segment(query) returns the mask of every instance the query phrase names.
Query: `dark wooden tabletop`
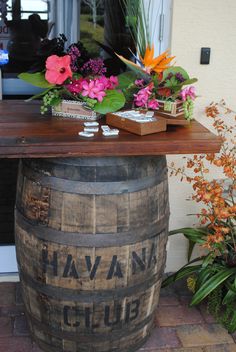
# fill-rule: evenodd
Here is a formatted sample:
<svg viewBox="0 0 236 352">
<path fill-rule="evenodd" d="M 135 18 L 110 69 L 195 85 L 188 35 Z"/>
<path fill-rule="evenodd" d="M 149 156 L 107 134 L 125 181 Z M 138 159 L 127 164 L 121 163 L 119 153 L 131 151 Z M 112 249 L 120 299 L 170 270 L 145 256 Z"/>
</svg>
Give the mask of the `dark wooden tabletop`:
<svg viewBox="0 0 236 352">
<path fill-rule="evenodd" d="M 200 124 L 194 121 L 188 126 L 168 126 L 168 131 L 144 136 L 140 136 L 121 130 L 119 136 L 115 137 L 104 137 L 101 132 L 96 133 L 94 137 L 90 139 L 78 136 L 78 132 L 83 130 L 83 122 L 74 119 L 62 118 L 41 115 L 39 102 L 29 102 L 10 100 L 0 101 L 0 158 L 22 158 L 70 157 L 93 156 L 114 156 L 147 155 L 184 154 L 218 152 L 222 141 Z"/>
</svg>

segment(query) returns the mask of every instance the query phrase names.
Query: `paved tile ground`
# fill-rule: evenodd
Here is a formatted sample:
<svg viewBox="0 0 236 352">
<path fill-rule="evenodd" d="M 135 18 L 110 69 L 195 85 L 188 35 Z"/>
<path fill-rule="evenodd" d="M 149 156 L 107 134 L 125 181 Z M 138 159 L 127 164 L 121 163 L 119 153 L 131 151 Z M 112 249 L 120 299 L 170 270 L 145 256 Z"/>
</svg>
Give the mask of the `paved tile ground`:
<svg viewBox="0 0 236 352">
<path fill-rule="evenodd" d="M 226 330 L 216 323 L 212 317 L 208 315 L 204 306 L 197 308 L 189 308 L 190 295 L 183 283 L 178 284 L 170 288 L 162 289 L 160 299 L 159 306 L 156 313 L 156 327 L 148 341 L 138 352 L 236 352 L 236 334 L 232 335 L 228 334 Z M 19 284 L 11 283 L 0 283 L 0 352 L 42 352 L 31 340 L 29 334 L 27 325 L 24 314 L 24 309 L 22 303 Z"/>
</svg>

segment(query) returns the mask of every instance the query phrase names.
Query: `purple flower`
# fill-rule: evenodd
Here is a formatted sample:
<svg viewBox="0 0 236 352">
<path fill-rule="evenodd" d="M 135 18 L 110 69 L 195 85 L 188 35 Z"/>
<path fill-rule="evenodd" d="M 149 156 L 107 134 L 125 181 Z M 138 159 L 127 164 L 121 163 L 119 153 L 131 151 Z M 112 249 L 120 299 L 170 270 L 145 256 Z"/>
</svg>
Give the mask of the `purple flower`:
<svg viewBox="0 0 236 352">
<path fill-rule="evenodd" d="M 167 77 L 166 76 L 166 80 L 170 80 L 173 76 L 173 73 L 169 73 Z"/>
<path fill-rule="evenodd" d="M 69 56 L 70 54 L 71 60 L 71 68 L 73 72 L 78 72 L 79 70 L 78 63 L 78 59 L 81 55 L 80 51 L 76 45 L 71 45 L 68 51 Z"/>
<path fill-rule="evenodd" d="M 86 75 L 98 76 L 102 75 L 106 73 L 106 68 L 104 67 L 104 63 L 102 59 L 100 58 L 96 59 L 91 59 L 82 66 L 81 70 L 83 74 L 83 75 L 88 76 Z"/>
<path fill-rule="evenodd" d="M 182 74 L 178 72 L 178 74 L 177 72 L 175 76 L 177 80 L 181 83 L 185 81 L 185 80 Z"/>
</svg>

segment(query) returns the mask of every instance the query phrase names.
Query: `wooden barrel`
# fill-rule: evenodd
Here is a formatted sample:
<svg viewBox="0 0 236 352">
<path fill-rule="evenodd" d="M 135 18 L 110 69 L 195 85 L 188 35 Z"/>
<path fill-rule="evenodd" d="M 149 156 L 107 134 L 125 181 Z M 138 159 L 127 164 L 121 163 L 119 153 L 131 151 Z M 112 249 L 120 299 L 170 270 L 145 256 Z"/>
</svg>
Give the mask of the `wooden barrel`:
<svg viewBox="0 0 236 352">
<path fill-rule="evenodd" d="M 22 160 L 18 178 L 16 208 L 16 249 L 25 306 L 29 324 L 33 338 L 45 352 L 131 352 L 139 348 L 150 334 L 158 301 L 162 275 L 165 266 L 169 211 L 166 160 L 162 155 L 157 157 L 126 157 L 51 159 Z"/>
</svg>

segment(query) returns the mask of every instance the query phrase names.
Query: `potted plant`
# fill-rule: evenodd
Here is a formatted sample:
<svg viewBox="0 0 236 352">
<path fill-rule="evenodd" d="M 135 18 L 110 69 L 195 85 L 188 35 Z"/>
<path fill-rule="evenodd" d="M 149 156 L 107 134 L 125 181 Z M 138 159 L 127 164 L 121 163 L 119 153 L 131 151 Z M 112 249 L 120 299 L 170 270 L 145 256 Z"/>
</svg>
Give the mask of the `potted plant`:
<svg viewBox="0 0 236 352">
<path fill-rule="evenodd" d="M 36 72 L 22 73 L 18 76 L 25 81 L 36 86 L 44 89 L 42 93 L 31 98 L 31 99 L 42 98 L 41 114 L 43 114 L 52 108 L 52 113 L 57 116 L 70 117 L 76 117 L 80 119 L 89 119 L 93 120 L 98 118 L 100 114 L 117 111 L 123 107 L 125 103 L 125 98 L 122 92 L 117 89 L 119 82 L 116 76 L 106 77 L 106 68 L 101 58 L 90 58 L 87 52 L 81 42 L 71 44 L 67 50 L 64 50 L 65 36 L 61 35 L 62 36 L 51 41 L 48 40 L 42 44 L 42 48 L 39 52 L 39 57 L 43 65 L 36 65 Z M 47 49 L 45 54 L 45 48 Z"/>
<path fill-rule="evenodd" d="M 182 233 L 189 241 L 189 245 L 188 264 L 175 273 L 171 275 L 162 283 L 164 287 L 182 278 L 187 277 L 187 284 L 189 288 L 193 293 L 192 301 L 190 305 L 196 305 L 206 299 L 209 312 L 215 316 L 216 320 L 224 325 L 232 334 L 236 329 L 236 196 L 236 166 L 235 125 L 230 125 L 226 122 L 221 110 L 228 116 L 235 113 L 226 107 L 224 101 L 219 104 L 215 103 L 206 108 L 206 112 L 207 116 L 213 119 L 213 125 L 223 142 L 221 153 L 217 155 L 212 154 L 208 155 L 195 155 L 187 160 L 187 167 L 177 168 L 173 165 L 170 166 L 172 175 L 180 175 L 182 180 L 184 179 L 192 185 L 194 191 L 192 198 L 194 201 L 203 203 L 204 207 L 197 216 L 200 218 L 200 226 L 192 228 L 184 228 L 176 230 L 170 232 L 170 235 Z M 222 169 L 225 179 L 219 180 L 209 178 L 209 170 L 207 164 L 208 163 Z M 197 244 L 204 248 L 205 254 L 197 258 L 190 260 L 193 248 Z"/>
</svg>

